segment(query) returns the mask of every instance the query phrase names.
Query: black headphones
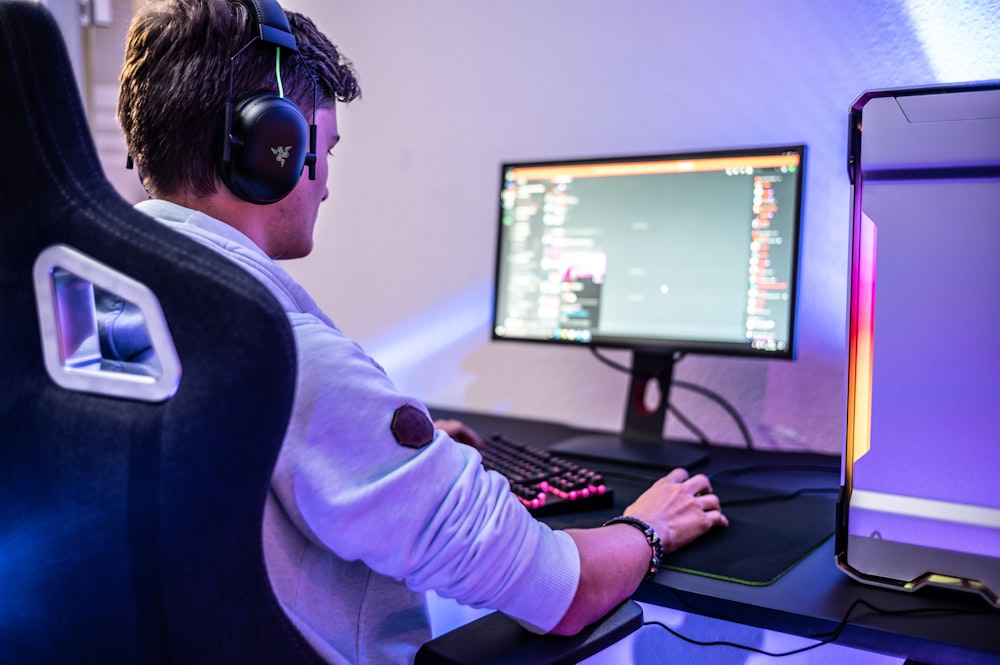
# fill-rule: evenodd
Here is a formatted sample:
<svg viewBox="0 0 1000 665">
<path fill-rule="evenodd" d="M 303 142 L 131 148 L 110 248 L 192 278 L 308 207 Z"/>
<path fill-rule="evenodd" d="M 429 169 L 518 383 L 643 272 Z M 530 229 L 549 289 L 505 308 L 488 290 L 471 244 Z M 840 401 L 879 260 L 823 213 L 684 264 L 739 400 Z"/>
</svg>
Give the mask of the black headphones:
<svg viewBox="0 0 1000 665">
<path fill-rule="evenodd" d="M 313 77 L 313 122 L 308 124 L 300 108 L 281 93 L 280 60 L 282 51 L 297 52 L 297 45 L 284 11 L 275 0 L 245 0 L 259 33 L 230 58 L 230 92 L 225 108 L 223 146 L 219 175 L 227 187 L 239 198 L 255 204 L 269 204 L 279 201 L 292 191 L 300 179 L 304 167 L 308 166 L 310 179 L 315 181 L 316 147 L 315 109 L 316 105 L 316 81 Z M 233 103 L 233 72 L 235 59 L 258 40 L 275 47 L 276 75 L 279 91 L 257 93 Z"/>
</svg>

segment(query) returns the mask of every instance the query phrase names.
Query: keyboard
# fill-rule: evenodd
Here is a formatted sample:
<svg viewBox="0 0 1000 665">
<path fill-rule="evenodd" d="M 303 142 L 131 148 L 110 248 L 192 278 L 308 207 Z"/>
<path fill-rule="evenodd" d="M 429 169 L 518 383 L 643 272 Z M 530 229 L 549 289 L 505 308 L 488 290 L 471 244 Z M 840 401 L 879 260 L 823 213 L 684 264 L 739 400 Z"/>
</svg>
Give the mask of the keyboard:
<svg viewBox="0 0 1000 665">
<path fill-rule="evenodd" d="M 485 439 L 482 454 L 484 467 L 498 472 L 508 479 L 511 491 L 526 508 L 535 516 L 563 514 L 609 507 L 613 504 L 613 491 L 605 482 L 602 475 L 575 462 L 539 448 L 511 440 L 499 434 L 495 434 Z"/>
</svg>

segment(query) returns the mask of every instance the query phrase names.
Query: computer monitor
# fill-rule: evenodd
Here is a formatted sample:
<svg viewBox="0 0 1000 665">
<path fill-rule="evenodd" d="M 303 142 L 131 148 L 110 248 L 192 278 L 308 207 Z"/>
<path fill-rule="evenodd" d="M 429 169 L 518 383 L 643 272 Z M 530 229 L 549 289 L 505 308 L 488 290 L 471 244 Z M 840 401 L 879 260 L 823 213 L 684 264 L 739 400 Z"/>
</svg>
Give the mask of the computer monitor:
<svg viewBox="0 0 1000 665">
<path fill-rule="evenodd" d="M 791 145 L 681 153 L 504 163 L 501 172 L 492 336 L 494 340 L 630 349 L 632 353 L 631 379 L 621 434 L 605 437 L 579 437 L 556 446 L 557 450 L 668 467 L 693 466 L 704 456 L 693 449 L 663 441 L 673 363 L 678 353 L 717 354 L 774 359 L 793 358 L 795 311 L 805 146 Z M 649 381 L 657 382 L 661 399 L 651 407 L 645 400 Z"/>
</svg>

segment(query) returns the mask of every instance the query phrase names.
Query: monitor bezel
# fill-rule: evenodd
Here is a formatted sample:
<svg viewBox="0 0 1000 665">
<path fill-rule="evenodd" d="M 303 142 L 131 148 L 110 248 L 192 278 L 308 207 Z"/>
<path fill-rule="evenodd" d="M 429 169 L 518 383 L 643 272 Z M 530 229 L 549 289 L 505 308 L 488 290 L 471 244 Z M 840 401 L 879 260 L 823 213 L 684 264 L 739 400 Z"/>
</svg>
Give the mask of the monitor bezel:
<svg viewBox="0 0 1000 665">
<path fill-rule="evenodd" d="M 798 349 L 799 292 L 802 268 L 801 255 L 805 185 L 806 143 L 790 143 L 786 144 L 711 149 L 679 152 L 636 153 L 607 156 L 504 161 L 500 165 L 496 204 L 497 208 L 494 263 L 491 300 L 490 336 L 493 341 L 563 346 L 567 347 L 627 349 L 642 353 L 688 353 L 787 360 L 796 359 Z M 503 260 L 504 209 L 503 200 L 507 171 L 513 168 L 528 168 L 552 166 L 571 166 L 656 161 L 681 161 L 686 160 L 781 155 L 790 153 L 799 154 L 799 165 L 795 173 L 797 198 L 793 215 L 794 232 L 790 257 L 793 268 L 790 278 L 788 343 L 784 349 L 764 349 L 745 344 L 685 338 L 613 336 L 595 335 L 585 341 L 497 333 L 498 309 L 500 303 L 499 290 Z"/>
</svg>

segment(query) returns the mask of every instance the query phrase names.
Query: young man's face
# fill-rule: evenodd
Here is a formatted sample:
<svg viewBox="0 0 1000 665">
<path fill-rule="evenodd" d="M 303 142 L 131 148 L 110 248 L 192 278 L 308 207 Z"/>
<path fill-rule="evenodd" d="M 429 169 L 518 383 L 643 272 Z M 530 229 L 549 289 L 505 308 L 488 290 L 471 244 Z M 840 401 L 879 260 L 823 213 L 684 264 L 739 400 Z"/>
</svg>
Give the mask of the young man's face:
<svg viewBox="0 0 1000 665">
<path fill-rule="evenodd" d="M 329 170 L 328 160 L 332 150 L 340 139 L 335 108 L 318 108 L 316 115 L 317 134 L 315 180 L 308 179 L 308 169 L 304 169 L 302 177 L 291 193 L 280 201 L 269 206 L 268 213 L 270 230 L 267 251 L 272 258 L 279 259 L 301 258 L 309 254 L 313 246 L 313 231 L 320 203 L 328 197 L 327 181 Z"/>
</svg>

